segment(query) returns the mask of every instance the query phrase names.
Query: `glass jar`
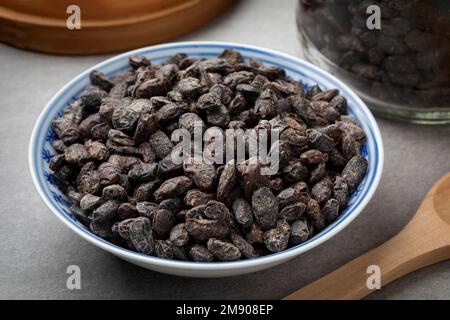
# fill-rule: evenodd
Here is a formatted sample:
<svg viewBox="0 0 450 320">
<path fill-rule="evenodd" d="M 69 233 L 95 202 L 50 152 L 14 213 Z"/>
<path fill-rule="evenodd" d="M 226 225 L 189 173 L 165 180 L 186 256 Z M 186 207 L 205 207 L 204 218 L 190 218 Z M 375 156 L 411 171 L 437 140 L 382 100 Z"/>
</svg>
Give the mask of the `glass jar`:
<svg viewBox="0 0 450 320">
<path fill-rule="evenodd" d="M 304 57 L 313 63 L 331 72 L 354 88 L 377 115 L 418 123 L 433 124 L 450 123 L 450 0 L 299 0 L 297 11 L 297 24 Z"/>
</svg>

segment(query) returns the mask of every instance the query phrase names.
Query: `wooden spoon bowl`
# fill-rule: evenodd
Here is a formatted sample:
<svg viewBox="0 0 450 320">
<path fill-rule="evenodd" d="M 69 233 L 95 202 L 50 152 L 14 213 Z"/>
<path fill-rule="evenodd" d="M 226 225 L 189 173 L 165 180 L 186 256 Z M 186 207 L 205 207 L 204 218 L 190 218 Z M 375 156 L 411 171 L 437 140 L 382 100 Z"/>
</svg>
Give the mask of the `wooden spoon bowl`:
<svg viewBox="0 0 450 320">
<path fill-rule="evenodd" d="M 381 276 L 381 286 L 385 285 L 409 273 L 433 264 L 450 259 L 450 172 L 436 183 L 425 198 L 416 214 L 406 227 L 397 235 L 382 245 L 362 255 L 333 272 L 284 298 L 290 300 L 329 300 L 360 299 L 373 292 L 367 285 L 367 280 L 370 275 L 366 272 L 369 266 L 375 265 L 380 268 Z"/>
</svg>

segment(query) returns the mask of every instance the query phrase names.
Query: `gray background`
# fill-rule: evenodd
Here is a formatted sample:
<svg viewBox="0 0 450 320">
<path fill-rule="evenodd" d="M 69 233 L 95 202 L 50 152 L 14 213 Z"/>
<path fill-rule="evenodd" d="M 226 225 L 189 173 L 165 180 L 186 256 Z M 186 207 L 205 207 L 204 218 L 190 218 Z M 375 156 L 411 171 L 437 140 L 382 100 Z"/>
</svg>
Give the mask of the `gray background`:
<svg viewBox="0 0 450 320">
<path fill-rule="evenodd" d="M 384 140 L 386 152 L 384 176 L 379 189 L 369 206 L 349 227 L 325 244 L 279 267 L 250 275 L 226 279 L 192 279 L 169 276 L 145 270 L 123 261 L 84 241 L 63 225 L 45 206 L 34 189 L 28 169 L 27 148 L 33 125 L 43 107 L 61 86 L 85 69 L 105 59 L 108 56 L 66 57 L 38 54 L 0 45 L 0 215 L 0 298 L 65 299 L 93 298 L 142 299 L 245 299 L 277 299 L 329 272 L 362 253 L 382 243 L 400 231 L 413 215 L 427 191 L 437 179 L 450 170 L 450 127 L 422 127 L 378 119 Z M 273 48 L 294 55 L 300 54 L 294 21 L 295 7 L 293 0 L 243 0 L 220 18 L 201 30 L 178 40 L 219 40 L 240 42 Z M 368 299 L 450 299 L 450 262 L 445 262 L 414 273 L 387 286 L 381 291 L 371 295 Z M 72 264 L 80 266 L 82 273 L 82 290 L 70 291 L 66 288 L 66 267 Z"/>
</svg>

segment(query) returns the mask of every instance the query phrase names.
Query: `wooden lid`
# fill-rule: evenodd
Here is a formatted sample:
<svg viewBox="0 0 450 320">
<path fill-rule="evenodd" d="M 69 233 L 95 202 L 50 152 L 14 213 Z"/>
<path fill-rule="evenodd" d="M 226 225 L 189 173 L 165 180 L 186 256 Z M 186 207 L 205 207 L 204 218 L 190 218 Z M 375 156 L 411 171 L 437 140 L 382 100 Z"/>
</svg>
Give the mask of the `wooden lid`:
<svg viewBox="0 0 450 320">
<path fill-rule="evenodd" d="M 3 0 L 0 6 L 0 41 L 22 48 L 50 53 L 65 54 L 90 54 L 123 51 L 166 41 L 190 32 L 202 26 L 226 10 L 233 0 L 100 0 L 93 1 L 89 0 Z M 79 6 L 81 13 L 81 30 L 69 30 L 65 22 L 69 16 L 66 9 L 71 5 Z"/>
</svg>

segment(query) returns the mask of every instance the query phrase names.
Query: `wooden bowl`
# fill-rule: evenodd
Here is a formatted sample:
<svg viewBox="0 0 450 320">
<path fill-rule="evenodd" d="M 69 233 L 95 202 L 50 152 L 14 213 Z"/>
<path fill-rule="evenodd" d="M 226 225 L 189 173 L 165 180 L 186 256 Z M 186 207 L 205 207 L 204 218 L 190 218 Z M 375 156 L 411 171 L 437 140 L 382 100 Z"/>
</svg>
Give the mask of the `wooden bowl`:
<svg viewBox="0 0 450 320">
<path fill-rule="evenodd" d="M 0 7 L 0 41 L 22 48 L 49 53 L 64 54 L 88 54 L 107 53 L 128 50 L 152 44 L 164 42 L 192 31 L 202 26 L 223 12 L 235 0 L 98 0 L 94 1 L 90 0 L 2 0 Z M 66 9 L 71 5 L 79 5 L 81 13 L 81 30 L 69 30 L 65 22 L 69 16 Z"/>
</svg>

